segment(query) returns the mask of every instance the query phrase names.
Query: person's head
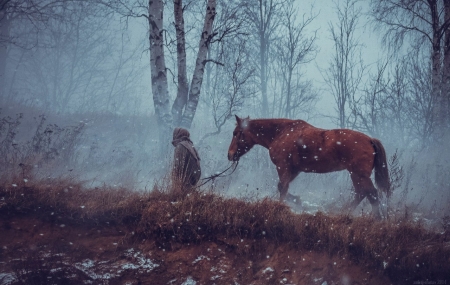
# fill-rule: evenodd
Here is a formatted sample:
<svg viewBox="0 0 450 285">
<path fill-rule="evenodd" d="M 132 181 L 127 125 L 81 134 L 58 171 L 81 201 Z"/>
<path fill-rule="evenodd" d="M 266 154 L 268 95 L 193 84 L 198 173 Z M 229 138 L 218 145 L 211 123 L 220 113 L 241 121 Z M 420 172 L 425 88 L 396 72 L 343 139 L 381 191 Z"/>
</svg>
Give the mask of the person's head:
<svg viewBox="0 0 450 285">
<path fill-rule="evenodd" d="M 177 127 L 177 128 L 174 129 L 173 134 L 173 140 L 178 140 L 184 138 L 190 139 L 190 134 L 188 130 L 186 129 Z"/>
</svg>

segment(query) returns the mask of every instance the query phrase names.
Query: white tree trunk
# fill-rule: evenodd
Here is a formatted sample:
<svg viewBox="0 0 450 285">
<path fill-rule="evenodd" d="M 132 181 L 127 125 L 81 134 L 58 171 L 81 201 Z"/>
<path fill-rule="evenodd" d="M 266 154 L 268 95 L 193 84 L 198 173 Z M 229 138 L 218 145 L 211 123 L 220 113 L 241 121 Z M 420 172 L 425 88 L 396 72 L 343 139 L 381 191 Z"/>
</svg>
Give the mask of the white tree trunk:
<svg viewBox="0 0 450 285">
<path fill-rule="evenodd" d="M 155 111 L 157 117 L 159 132 L 159 143 L 161 154 L 165 153 L 169 146 L 172 124 L 172 118 L 170 108 L 165 60 L 164 54 L 163 25 L 163 0 L 154 0 L 149 2 L 149 26 L 150 56 L 151 77 L 153 98 Z"/>
<path fill-rule="evenodd" d="M 204 25 L 200 41 L 199 48 L 197 56 L 196 64 L 192 79 L 191 86 L 189 93 L 189 97 L 182 120 L 181 125 L 186 128 L 190 128 L 196 111 L 199 99 L 202 83 L 205 66 L 207 62 L 207 56 L 210 42 L 212 37 L 212 29 L 213 23 L 216 13 L 216 0 L 208 0 L 206 10 Z"/>
<path fill-rule="evenodd" d="M 186 58 L 185 39 L 184 19 L 183 10 L 183 4 L 182 0 L 174 0 L 174 10 L 175 26 L 177 42 L 177 55 L 178 81 L 177 96 L 172 106 L 172 110 L 173 122 L 174 126 L 180 126 L 184 108 L 188 100 L 188 94 L 189 90 L 187 78 Z"/>
</svg>

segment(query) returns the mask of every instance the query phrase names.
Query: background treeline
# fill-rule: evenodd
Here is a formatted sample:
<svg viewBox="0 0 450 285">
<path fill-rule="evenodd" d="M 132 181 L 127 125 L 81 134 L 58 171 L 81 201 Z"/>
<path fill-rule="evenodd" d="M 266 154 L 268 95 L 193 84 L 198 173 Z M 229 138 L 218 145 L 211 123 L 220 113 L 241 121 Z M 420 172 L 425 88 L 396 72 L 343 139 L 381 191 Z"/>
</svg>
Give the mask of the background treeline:
<svg viewBox="0 0 450 285">
<path fill-rule="evenodd" d="M 223 167 L 233 121 L 229 119 L 237 113 L 243 116 L 301 118 L 322 127 L 335 127 L 356 129 L 383 140 L 394 166 L 398 197 L 414 194 L 414 201 L 447 204 L 450 186 L 448 156 L 450 73 L 450 4 L 443 0 L 335 1 L 326 7 L 300 0 L 209 1 L 141 1 L 103 0 L 83 1 L 61 0 L 0 0 L 0 92 L 2 149 L 6 163 L 1 166 L 25 164 L 25 154 L 38 153 L 46 162 L 59 156 L 65 168 L 86 170 L 97 165 L 103 168 L 114 165 L 127 170 L 133 179 L 149 181 L 164 172 L 163 156 L 170 156 L 169 148 L 171 129 L 177 125 L 189 128 L 202 156 L 205 167 L 212 172 Z M 246 157 L 239 174 L 222 184 L 228 190 L 231 183 L 247 184 L 246 189 L 264 187 L 272 194 L 275 176 L 264 150 L 258 148 Z M 306 177 L 301 189 L 325 189 L 335 184 L 336 177 L 332 175 Z M 36 119 L 34 125 L 17 123 L 27 116 L 38 118 L 43 113 L 57 120 L 47 125 L 43 119 Z M 103 181 L 115 183 L 92 170 L 88 176 Z M 337 189 L 345 188 L 349 179 L 340 175 Z M 34 133 L 34 137 L 20 136 L 20 132 Z M 376 46 L 366 35 L 378 38 Z M 328 18 L 321 17 L 321 13 L 328 13 Z"/>
</svg>

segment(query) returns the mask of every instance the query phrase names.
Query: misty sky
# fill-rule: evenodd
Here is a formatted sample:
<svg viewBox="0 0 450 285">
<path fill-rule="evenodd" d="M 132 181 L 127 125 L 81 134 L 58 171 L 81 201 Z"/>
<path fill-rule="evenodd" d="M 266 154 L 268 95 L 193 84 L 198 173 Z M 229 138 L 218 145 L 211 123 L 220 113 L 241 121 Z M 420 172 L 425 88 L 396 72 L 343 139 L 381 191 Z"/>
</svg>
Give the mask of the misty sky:
<svg viewBox="0 0 450 285">
<path fill-rule="evenodd" d="M 319 101 L 316 106 L 319 113 L 330 115 L 335 113 L 335 104 L 333 96 L 325 85 L 321 70 L 327 68 L 334 49 L 329 29 L 329 23 L 337 23 L 338 19 L 336 14 L 334 1 L 297 0 L 298 9 L 303 9 L 307 15 L 313 4 L 313 13 L 317 15 L 316 19 L 308 26 L 308 31 L 312 34 L 313 31 L 318 30 L 317 35 L 316 44 L 318 48 L 318 52 L 314 61 L 305 65 L 305 76 L 313 81 L 314 87 L 319 90 Z M 369 1 L 359 3 L 362 11 L 359 21 L 356 38 L 359 39 L 359 43 L 363 46 L 361 50 L 364 63 L 370 67 L 376 67 L 377 59 L 385 57 L 385 52 L 381 47 L 380 42 L 381 36 L 376 32 L 374 32 L 372 26 L 368 25 L 369 16 L 364 14 L 369 8 Z M 129 31 L 134 44 L 141 46 L 142 52 L 140 60 L 141 64 L 148 65 L 149 52 L 144 49 L 148 49 L 148 40 L 147 35 L 148 23 L 142 18 L 140 19 L 131 19 L 129 23 Z M 331 128 L 336 126 L 330 119 L 316 118 L 313 120 L 322 127 Z M 165 19 L 166 24 L 173 21 L 171 13 Z M 152 98 L 147 96 L 148 105 L 153 105 Z M 150 71 L 147 67 L 148 77 L 145 78 L 150 79 Z M 148 80 L 149 91 L 150 89 L 150 80 Z"/>
<path fill-rule="evenodd" d="M 306 75 L 313 80 L 316 87 L 321 88 L 320 95 L 320 100 L 317 105 L 317 109 L 322 113 L 334 112 L 335 105 L 334 98 L 324 85 L 324 81 L 320 69 L 326 69 L 331 58 L 334 48 L 329 29 L 329 23 L 337 23 L 338 20 L 335 9 L 335 1 L 326 1 L 302 0 L 297 3 L 305 8 L 314 5 L 314 11 L 319 14 L 316 19 L 310 24 L 310 31 L 317 29 L 318 31 L 317 45 L 319 49 L 318 53 L 314 62 L 309 65 Z M 364 14 L 369 8 L 369 1 L 363 1 L 359 3 L 362 10 L 362 15 L 360 16 L 357 34 L 356 37 L 363 46 L 362 51 L 362 56 L 365 64 L 375 67 L 378 59 L 384 57 L 385 53 L 381 47 L 380 42 L 381 36 L 376 32 L 374 32 L 372 27 L 368 25 L 369 17 Z M 336 127 L 333 123 L 326 119 L 317 121 L 323 127 Z"/>
</svg>

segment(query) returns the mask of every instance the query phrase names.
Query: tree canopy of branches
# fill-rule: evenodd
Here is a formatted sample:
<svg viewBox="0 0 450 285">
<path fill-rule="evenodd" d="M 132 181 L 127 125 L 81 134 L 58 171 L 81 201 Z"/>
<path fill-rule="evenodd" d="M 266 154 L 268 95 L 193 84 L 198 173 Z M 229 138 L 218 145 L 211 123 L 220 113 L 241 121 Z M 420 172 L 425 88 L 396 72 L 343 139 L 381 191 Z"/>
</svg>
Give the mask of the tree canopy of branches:
<svg viewBox="0 0 450 285">
<path fill-rule="evenodd" d="M 311 23 L 316 17 L 311 10 L 309 14 L 303 13 L 301 18 L 297 16 L 301 14 L 294 1 L 287 1 L 281 10 L 280 17 L 280 25 L 279 38 L 276 44 L 276 53 L 277 61 L 281 70 L 280 74 L 282 78 L 282 88 L 278 99 L 279 111 L 278 115 L 282 117 L 295 118 L 301 111 L 305 112 L 315 100 L 317 96 L 311 89 L 312 82 L 301 79 L 305 76 L 302 68 L 305 64 L 310 62 L 315 58 L 317 49 L 315 44 L 317 31 L 311 31 L 310 37 L 307 30 Z"/>
<path fill-rule="evenodd" d="M 246 36 L 229 38 L 220 45 L 217 45 L 215 51 L 218 51 L 217 60 L 227 63 L 223 65 L 215 65 L 212 71 L 214 79 L 206 90 L 209 96 L 206 100 L 209 100 L 209 107 L 211 111 L 216 131 L 207 133 L 203 136 L 202 141 L 211 136 L 219 134 L 225 124 L 233 115 L 240 111 L 247 101 L 255 95 L 256 91 L 252 88 L 253 84 L 248 83 L 254 79 L 255 70 L 251 64 L 250 55 L 248 54 Z"/>
<path fill-rule="evenodd" d="M 259 80 L 259 86 L 261 94 L 261 114 L 264 118 L 269 116 L 268 85 L 269 64 L 271 51 L 275 38 L 275 34 L 278 28 L 280 21 L 281 8 L 283 4 L 283 0 L 260 0 L 256 1 L 243 1 L 243 8 L 245 12 L 246 19 L 250 28 L 250 34 L 253 39 L 255 54 L 258 58 L 255 60 L 258 72 Z"/>
<path fill-rule="evenodd" d="M 7 59 L 10 48 L 15 45 L 18 46 L 28 48 L 38 45 L 37 35 L 39 31 L 45 27 L 48 20 L 60 16 L 53 10 L 57 10 L 60 6 L 64 5 L 64 1 L 54 0 L 1 0 L 0 3 L 0 99 L 3 100 L 6 82 L 5 78 L 7 77 L 6 70 Z"/>
<path fill-rule="evenodd" d="M 407 40 L 411 43 L 409 47 L 412 53 L 418 53 L 428 58 L 430 63 L 430 69 L 426 66 L 422 67 L 423 71 L 430 70 L 431 86 L 432 110 L 433 108 L 431 124 L 436 125 L 433 129 L 445 132 L 449 128 L 450 122 L 449 114 L 450 84 L 450 1 L 444 0 L 411 0 L 407 1 L 395 0 L 372 0 L 371 5 L 373 12 L 373 18 L 378 27 L 384 31 L 384 43 L 395 53 Z"/>
<path fill-rule="evenodd" d="M 53 5 L 46 13 L 45 23 L 40 21 L 41 27 L 34 27 L 33 23 L 20 17 L 13 19 L 14 24 L 9 32 L 12 42 L 5 41 L 7 48 L 7 84 L 2 85 L 3 92 L 2 103 L 7 104 L 14 102 L 56 113 L 93 112 L 98 111 L 120 113 L 135 107 L 137 98 L 136 94 L 139 87 L 138 80 L 137 47 L 128 45 L 129 39 L 115 15 L 96 3 L 86 2 L 60 1 L 57 6 Z M 22 31 L 28 31 L 30 35 L 26 34 L 21 34 Z M 35 37 L 30 42 L 31 35 Z"/>
<path fill-rule="evenodd" d="M 354 127 L 355 116 L 351 111 L 352 107 L 358 99 L 358 93 L 363 76 L 365 67 L 361 57 L 361 45 L 355 35 L 357 31 L 361 9 L 357 7 L 357 1 L 351 0 L 345 0 L 343 5 L 336 4 L 335 8 L 338 16 L 338 24 L 329 23 L 329 28 L 334 46 L 334 52 L 328 68 L 325 72 L 324 78 L 334 97 L 336 105 L 336 110 L 338 114 L 338 124 L 340 128 Z"/>
</svg>

